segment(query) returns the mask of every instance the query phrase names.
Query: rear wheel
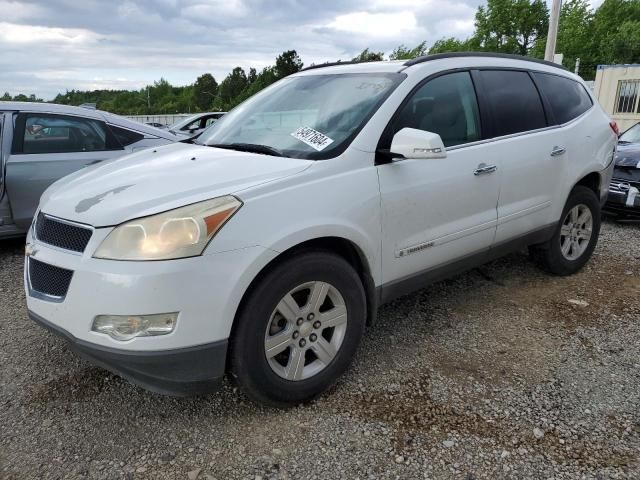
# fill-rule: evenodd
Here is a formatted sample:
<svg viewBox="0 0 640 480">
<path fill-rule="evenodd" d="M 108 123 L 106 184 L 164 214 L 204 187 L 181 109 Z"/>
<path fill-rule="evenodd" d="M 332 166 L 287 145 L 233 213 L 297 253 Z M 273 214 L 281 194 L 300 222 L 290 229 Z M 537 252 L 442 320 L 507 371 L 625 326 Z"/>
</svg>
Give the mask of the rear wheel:
<svg viewBox="0 0 640 480">
<path fill-rule="evenodd" d="M 591 189 L 581 186 L 577 186 L 572 191 L 566 204 L 559 222 L 552 238 L 543 244 L 530 247 L 531 256 L 546 270 L 557 275 L 570 275 L 581 269 L 590 258 L 597 243 L 601 224 L 601 208 L 597 196 Z"/>
<path fill-rule="evenodd" d="M 252 290 L 240 313 L 232 340 L 231 369 L 239 384 L 250 397 L 261 403 L 279 407 L 293 405 L 313 399 L 331 386 L 350 364 L 359 344 L 365 326 L 366 310 L 365 293 L 357 272 L 342 258 L 327 252 L 306 252 L 291 258 L 279 264 L 264 276 Z"/>
</svg>

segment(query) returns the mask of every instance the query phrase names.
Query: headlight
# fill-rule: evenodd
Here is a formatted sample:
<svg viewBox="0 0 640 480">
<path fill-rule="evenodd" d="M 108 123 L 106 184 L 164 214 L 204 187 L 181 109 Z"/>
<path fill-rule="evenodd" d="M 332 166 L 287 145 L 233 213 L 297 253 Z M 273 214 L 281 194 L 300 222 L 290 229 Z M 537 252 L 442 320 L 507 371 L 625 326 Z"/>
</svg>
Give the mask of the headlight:
<svg viewBox="0 0 640 480">
<path fill-rule="evenodd" d="M 232 196 L 224 196 L 155 215 L 127 222 L 115 228 L 102 243 L 94 254 L 95 258 L 138 261 L 176 259 L 201 255 L 208 243 L 229 218 L 242 206 L 242 202 Z"/>
</svg>

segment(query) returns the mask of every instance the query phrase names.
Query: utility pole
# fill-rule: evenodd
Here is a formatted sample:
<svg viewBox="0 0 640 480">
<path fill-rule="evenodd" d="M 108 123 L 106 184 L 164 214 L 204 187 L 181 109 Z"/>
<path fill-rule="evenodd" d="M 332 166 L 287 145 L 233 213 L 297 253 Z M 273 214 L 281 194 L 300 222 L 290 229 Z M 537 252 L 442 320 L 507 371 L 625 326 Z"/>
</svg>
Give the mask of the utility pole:
<svg viewBox="0 0 640 480">
<path fill-rule="evenodd" d="M 577 76 L 579 73 L 580 59 L 578 56 L 576 59 L 574 72 Z"/>
<path fill-rule="evenodd" d="M 561 4 L 561 0 L 553 0 L 553 2 L 550 17 L 549 27 L 546 46 L 545 53 L 545 60 L 549 61 L 553 61 L 555 52 L 558 29 L 559 20 Z"/>
</svg>

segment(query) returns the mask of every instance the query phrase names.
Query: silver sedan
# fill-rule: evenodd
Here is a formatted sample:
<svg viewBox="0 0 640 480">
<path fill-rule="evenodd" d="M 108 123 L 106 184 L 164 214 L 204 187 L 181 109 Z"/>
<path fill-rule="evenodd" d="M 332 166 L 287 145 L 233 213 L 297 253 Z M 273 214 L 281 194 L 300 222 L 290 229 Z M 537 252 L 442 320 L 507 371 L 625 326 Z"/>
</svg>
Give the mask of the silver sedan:
<svg viewBox="0 0 640 480">
<path fill-rule="evenodd" d="M 46 188 L 57 180 L 82 168 L 121 156 L 141 149 L 175 142 L 181 139 L 170 132 L 128 120 L 122 117 L 94 109 L 44 103 L 0 102 L 0 238 L 4 238 L 23 235 L 28 229 L 38 205 L 40 197 Z"/>
</svg>

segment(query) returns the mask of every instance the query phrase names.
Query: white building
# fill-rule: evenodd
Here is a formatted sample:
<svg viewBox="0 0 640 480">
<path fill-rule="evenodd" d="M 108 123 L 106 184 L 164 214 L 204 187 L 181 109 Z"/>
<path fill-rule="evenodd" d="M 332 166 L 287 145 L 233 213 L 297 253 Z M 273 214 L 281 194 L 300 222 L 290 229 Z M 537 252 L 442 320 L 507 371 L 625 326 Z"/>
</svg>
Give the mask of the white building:
<svg viewBox="0 0 640 480">
<path fill-rule="evenodd" d="M 593 91 L 602 106 L 612 119 L 616 121 L 621 132 L 640 121 L 640 64 L 627 64 L 625 65 L 599 65 L 597 69 L 595 83 Z"/>
</svg>

